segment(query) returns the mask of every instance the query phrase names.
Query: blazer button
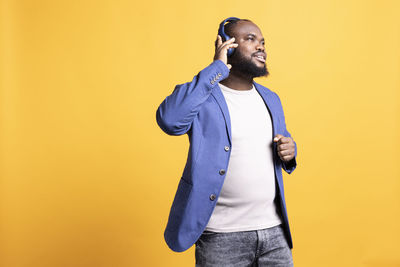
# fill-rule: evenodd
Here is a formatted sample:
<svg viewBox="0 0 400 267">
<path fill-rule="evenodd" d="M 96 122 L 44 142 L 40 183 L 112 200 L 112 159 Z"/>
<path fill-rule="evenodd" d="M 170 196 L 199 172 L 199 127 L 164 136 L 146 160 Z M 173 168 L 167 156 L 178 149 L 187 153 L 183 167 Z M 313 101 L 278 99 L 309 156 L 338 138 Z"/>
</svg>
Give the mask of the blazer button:
<svg viewBox="0 0 400 267">
<path fill-rule="evenodd" d="M 216 195 L 212 194 L 211 194 L 209 198 L 210 198 L 211 201 L 214 201 L 216 199 Z"/>
<path fill-rule="evenodd" d="M 219 172 L 220 175 L 223 175 L 227 172 L 223 169 L 221 169 Z"/>
<path fill-rule="evenodd" d="M 230 149 L 230 147 L 229 146 L 225 146 L 224 149 L 225 151 L 229 151 Z"/>
</svg>

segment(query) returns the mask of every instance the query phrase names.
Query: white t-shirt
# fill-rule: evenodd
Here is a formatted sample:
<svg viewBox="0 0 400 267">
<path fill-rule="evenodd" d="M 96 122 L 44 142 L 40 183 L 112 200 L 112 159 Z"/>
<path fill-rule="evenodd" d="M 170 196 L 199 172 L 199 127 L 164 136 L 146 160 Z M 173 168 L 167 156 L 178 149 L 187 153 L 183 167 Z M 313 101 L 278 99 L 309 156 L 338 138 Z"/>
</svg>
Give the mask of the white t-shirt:
<svg viewBox="0 0 400 267">
<path fill-rule="evenodd" d="M 223 186 L 215 208 L 208 224 L 205 230 L 216 232 L 230 232 L 255 230 L 272 227 L 281 224 L 281 219 L 277 213 L 274 201 L 275 195 L 275 177 L 272 146 L 273 138 L 271 118 L 265 103 L 253 85 L 253 89 L 243 91 L 235 90 L 219 84 L 228 106 L 231 124 L 232 144 L 230 160 Z"/>
</svg>

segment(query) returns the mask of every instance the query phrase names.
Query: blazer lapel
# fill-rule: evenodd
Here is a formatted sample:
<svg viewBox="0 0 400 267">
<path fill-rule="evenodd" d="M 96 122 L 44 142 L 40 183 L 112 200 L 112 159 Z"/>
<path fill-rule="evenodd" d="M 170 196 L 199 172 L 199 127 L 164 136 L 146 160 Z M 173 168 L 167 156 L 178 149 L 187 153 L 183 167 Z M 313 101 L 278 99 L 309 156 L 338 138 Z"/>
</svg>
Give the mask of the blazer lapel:
<svg viewBox="0 0 400 267">
<path fill-rule="evenodd" d="M 216 85 L 212 91 L 212 94 L 213 96 L 216 100 L 223 114 L 225 120 L 226 128 L 228 133 L 228 137 L 230 145 L 232 146 L 231 135 L 231 124 L 230 120 L 229 111 L 224 97 L 218 84 L 216 84 Z"/>
<path fill-rule="evenodd" d="M 263 99 L 270 113 L 273 126 L 273 136 L 275 136 L 275 133 L 278 125 L 277 124 L 277 116 L 275 113 L 273 99 L 272 93 L 267 90 L 265 90 L 258 84 L 254 82 L 255 87 Z"/>
<path fill-rule="evenodd" d="M 228 133 L 228 138 L 231 146 L 232 144 L 231 129 L 231 125 L 228 107 L 224 97 L 219 86 L 218 87 L 218 83 L 214 88 L 211 93 L 216 100 L 223 114 L 225 121 L 226 125 L 226 129 Z M 277 116 L 275 113 L 273 100 L 273 96 L 271 94 L 268 90 L 264 90 L 260 85 L 254 82 L 255 87 L 258 92 L 263 99 L 270 113 L 273 126 L 273 136 L 275 136 L 275 130 L 278 129 L 277 126 Z"/>
</svg>

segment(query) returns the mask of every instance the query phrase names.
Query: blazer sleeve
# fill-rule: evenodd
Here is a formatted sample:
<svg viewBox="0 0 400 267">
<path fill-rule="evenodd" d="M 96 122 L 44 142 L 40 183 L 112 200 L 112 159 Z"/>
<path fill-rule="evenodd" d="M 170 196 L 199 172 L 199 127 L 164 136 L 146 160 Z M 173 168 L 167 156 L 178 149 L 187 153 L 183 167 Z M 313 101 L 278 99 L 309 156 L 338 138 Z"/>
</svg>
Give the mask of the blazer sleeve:
<svg viewBox="0 0 400 267">
<path fill-rule="evenodd" d="M 295 141 L 293 139 L 295 146 L 295 155 L 293 159 L 288 162 L 285 162 L 281 160 L 282 164 L 282 168 L 289 174 L 291 174 L 295 169 L 297 165 L 296 159 L 297 155 L 297 145 Z M 282 114 L 283 119 L 284 129 L 284 134 L 282 134 L 286 137 L 292 137 L 288 130 L 287 129 L 283 109 L 279 96 L 275 93 L 276 96 L 279 102 L 279 106 L 281 107 L 281 111 L 283 115 Z"/>
<path fill-rule="evenodd" d="M 198 113 L 203 103 L 207 100 L 216 84 L 220 81 L 229 76 L 229 68 L 220 60 L 216 60 L 196 75 L 191 82 L 179 85 L 176 86 L 171 95 L 167 96 L 163 102 L 161 103 L 156 112 L 156 121 L 160 128 L 166 133 L 170 135 L 183 135 L 189 130 L 195 117 Z"/>
</svg>

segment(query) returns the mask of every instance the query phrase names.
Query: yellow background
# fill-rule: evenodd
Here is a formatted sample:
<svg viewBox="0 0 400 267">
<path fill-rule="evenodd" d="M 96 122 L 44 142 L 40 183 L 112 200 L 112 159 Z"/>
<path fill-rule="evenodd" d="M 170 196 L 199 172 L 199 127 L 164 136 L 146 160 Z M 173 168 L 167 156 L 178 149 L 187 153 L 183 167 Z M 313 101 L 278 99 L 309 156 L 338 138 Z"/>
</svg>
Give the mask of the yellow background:
<svg viewBox="0 0 400 267">
<path fill-rule="evenodd" d="M 220 21 L 229 16 L 252 19 L 260 27 L 266 39 L 270 77 L 257 80 L 279 94 L 284 107 L 288 128 L 298 145 L 298 168 L 292 175 L 284 175 L 288 209 L 294 243 L 293 255 L 296 267 L 329 266 L 400 266 L 400 169 L 399 164 L 400 126 L 400 48 L 400 1 L 378 0 L 203 1 L 68 1 L 36 0 L 26 1 L 0 0 L 0 267 L 63 267 L 194 266 L 194 248 L 182 253 L 171 252 L 163 241 L 163 233 L 172 200 L 187 156 L 188 136 L 174 137 L 165 134 L 156 126 L 155 113 L 158 106 L 177 84 L 186 82 L 212 61 L 215 38 Z"/>
</svg>

